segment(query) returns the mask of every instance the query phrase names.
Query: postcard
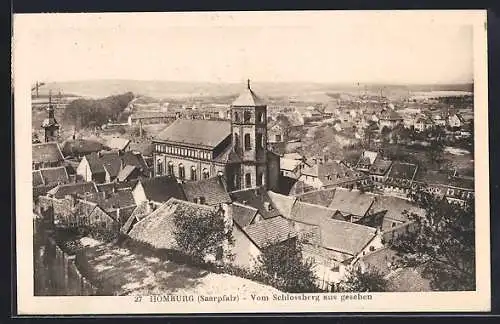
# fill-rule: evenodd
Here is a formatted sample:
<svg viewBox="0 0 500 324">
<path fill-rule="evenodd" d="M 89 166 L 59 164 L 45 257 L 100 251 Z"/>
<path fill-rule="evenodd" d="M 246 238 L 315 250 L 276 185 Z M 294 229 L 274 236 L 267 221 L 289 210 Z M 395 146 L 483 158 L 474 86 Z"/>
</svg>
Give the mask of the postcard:
<svg viewBox="0 0 500 324">
<path fill-rule="evenodd" d="M 490 311 L 490 258 L 486 11 L 343 11 L 15 14 L 13 21 L 13 81 L 15 126 L 17 311 L 19 315 L 287 313 Z"/>
</svg>

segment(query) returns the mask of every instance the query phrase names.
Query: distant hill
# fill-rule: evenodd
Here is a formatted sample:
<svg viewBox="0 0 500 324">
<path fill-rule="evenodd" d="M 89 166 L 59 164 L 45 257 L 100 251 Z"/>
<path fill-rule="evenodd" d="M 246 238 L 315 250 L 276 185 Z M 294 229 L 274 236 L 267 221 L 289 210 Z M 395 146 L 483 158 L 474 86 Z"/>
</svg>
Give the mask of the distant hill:
<svg viewBox="0 0 500 324">
<path fill-rule="evenodd" d="M 132 92 L 137 95 L 151 97 L 159 99 L 193 97 L 231 97 L 237 95 L 245 85 L 238 83 L 179 82 L 175 81 L 152 81 L 130 80 L 86 80 L 82 81 L 54 82 L 48 82 L 38 90 L 41 96 L 46 95 L 51 89 L 55 94 L 60 91 L 64 94 L 95 98 Z M 447 84 L 411 85 L 371 84 L 330 84 L 299 82 L 252 82 L 252 89 L 263 97 L 274 96 L 308 96 L 312 94 L 317 95 L 328 92 L 355 91 L 367 89 L 369 91 L 379 91 L 382 87 L 387 91 L 472 91 L 473 84 Z"/>
</svg>

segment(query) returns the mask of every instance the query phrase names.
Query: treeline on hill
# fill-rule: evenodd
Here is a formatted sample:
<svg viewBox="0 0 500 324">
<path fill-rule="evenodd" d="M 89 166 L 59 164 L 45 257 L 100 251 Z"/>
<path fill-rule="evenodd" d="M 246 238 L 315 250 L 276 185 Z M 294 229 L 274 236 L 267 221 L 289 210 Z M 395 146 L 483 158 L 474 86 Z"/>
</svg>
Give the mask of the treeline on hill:
<svg viewBox="0 0 500 324">
<path fill-rule="evenodd" d="M 68 104 L 65 110 L 63 118 L 66 123 L 74 125 L 79 128 L 83 128 L 91 126 L 99 126 L 105 124 L 110 120 L 114 121 L 119 120 L 120 116 L 131 100 L 133 100 L 134 95 L 131 91 L 120 95 L 109 96 L 101 99 L 77 99 Z"/>
</svg>

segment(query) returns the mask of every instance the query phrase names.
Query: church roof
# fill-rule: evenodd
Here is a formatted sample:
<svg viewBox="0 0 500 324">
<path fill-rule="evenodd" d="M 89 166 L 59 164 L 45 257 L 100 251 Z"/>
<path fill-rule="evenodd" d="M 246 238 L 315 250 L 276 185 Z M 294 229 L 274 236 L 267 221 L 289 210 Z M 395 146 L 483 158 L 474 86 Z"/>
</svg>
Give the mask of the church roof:
<svg viewBox="0 0 500 324">
<path fill-rule="evenodd" d="M 231 125 L 229 121 L 201 120 L 178 119 L 156 136 L 155 140 L 172 142 L 185 145 L 198 146 L 205 148 L 213 148 L 218 145 L 231 134 Z"/>
<path fill-rule="evenodd" d="M 264 101 L 255 94 L 251 89 L 250 85 L 250 81 L 248 79 L 248 83 L 247 86 L 244 90 L 239 96 L 232 104 L 232 106 L 247 107 L 265 106 L 266 105 Z"/>
<path fill-rule="evenodd" d="M 64 158 L 57 142 L 50 142 L 46 143 L 32 144 L 32 160 L 34 163 L 53 162 L 59 162 L 65 159 Z"/>
</svg>

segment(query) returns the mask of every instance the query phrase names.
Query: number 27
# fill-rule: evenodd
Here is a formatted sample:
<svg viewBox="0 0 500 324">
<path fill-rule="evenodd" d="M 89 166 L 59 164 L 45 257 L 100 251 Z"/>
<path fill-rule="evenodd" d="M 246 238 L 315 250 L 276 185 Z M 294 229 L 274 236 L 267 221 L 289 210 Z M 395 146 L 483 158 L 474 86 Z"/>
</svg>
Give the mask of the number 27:
<svg viewBox="0 0 500 324">
<path fill-rule="evenodd" d="M 142 298 L 142 296 L 135 296 L 134 298 L 134 302 L 141 302 Z"/>
</svg>

